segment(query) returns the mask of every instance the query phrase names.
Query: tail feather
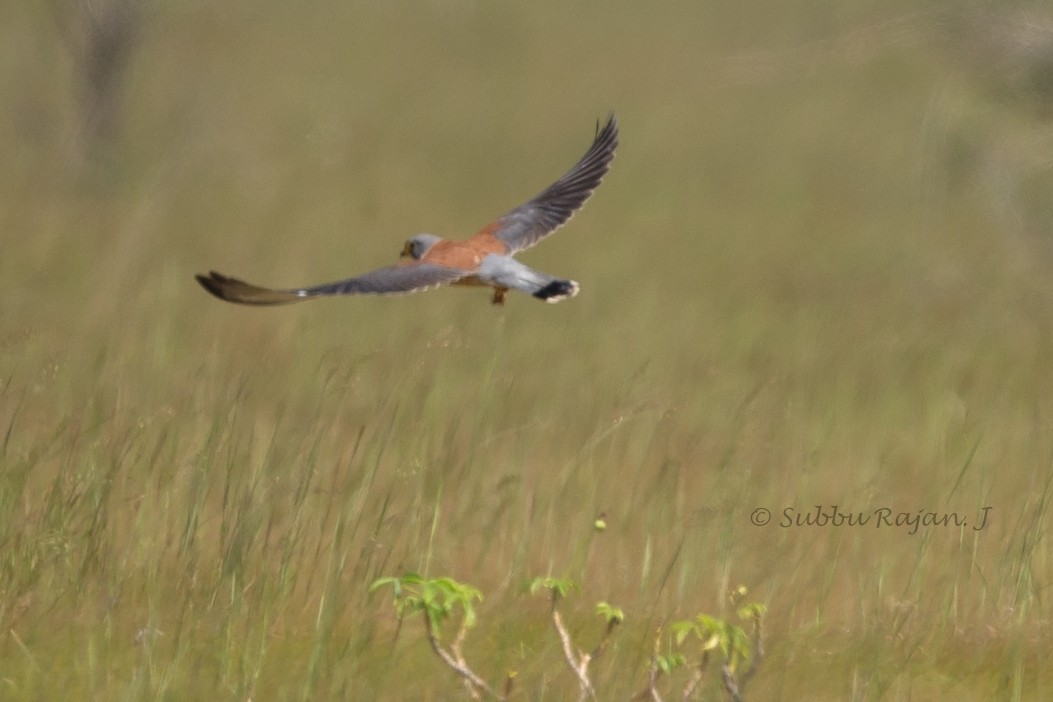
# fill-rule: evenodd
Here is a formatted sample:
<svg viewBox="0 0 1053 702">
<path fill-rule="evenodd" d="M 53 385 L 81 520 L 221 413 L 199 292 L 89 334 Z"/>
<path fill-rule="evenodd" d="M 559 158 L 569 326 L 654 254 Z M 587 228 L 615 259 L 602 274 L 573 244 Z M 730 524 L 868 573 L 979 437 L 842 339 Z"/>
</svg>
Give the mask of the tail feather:
<svg viewBox="0 0 1053 702">
<path fill-rule="evenodd" d="M 554 280 L 532 294 L 533 296 L 546 302 L 551 303 L 555 303 L 576 295 L 579 290 L 579 286 L 577 282 L 570 280 Z"/>
<path fill-rule="evenodd" d="M 575 281 L 559 279 L 531 268 L 509 256 L 489 254 L 483 259 L 477 274 L 479 280 L 492 286 L 522 291 L 547 302 L 554 303 L 577 294 L 579 287 Z"/>
</svg>

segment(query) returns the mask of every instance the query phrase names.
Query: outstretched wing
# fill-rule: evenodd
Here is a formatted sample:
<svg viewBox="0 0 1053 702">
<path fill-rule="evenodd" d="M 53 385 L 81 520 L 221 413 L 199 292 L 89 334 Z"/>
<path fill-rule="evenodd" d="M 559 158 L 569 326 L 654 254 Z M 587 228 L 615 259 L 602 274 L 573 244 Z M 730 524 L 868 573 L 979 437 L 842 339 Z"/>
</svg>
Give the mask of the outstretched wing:
<svg viewBox="0 0 1053 702">
<path fill-rule="evenodd" d="M 470 271 L 414 261 L 405 264 L 381 268 L 353 278 L 306 288 L 284 290 L 261 287 L 211 271 L 208 276 L 196 274 L 195 279 L 210 293 L 218 298 L 229 302 L 250 305 L 276 305 L 303 301 L 321 296 L 364 294 L 399 294 L 416 292 L 455 282 L 469 275 Z"/>
<path fill-rule="evenodd" d="M 587 200 L 598 186 L 609 169 L 618 145 L 618 125 L 615 116 L 611 114 L 602 129 L 597 125 L 597 133 L 589 149 L 573 168 L 533 199 L 511 211 L 479 232 L 480 237 L 495 236 L 506 245 L 510 254 L 531 247 L 563 225 Z"/>
</svg>

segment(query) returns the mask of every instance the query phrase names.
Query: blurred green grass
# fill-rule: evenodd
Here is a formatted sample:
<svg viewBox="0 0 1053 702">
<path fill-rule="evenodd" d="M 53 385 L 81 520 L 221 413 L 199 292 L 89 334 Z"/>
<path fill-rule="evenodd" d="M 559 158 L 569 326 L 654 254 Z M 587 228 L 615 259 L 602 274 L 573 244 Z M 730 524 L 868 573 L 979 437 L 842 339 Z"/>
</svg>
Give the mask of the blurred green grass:
<svg viewBox="0 0 1053 702">
<path fill-rule="evenodd" d="M 365 593 L 372 578 L 414 569 L 470 581 L 488 595 L 465 653 L 493 681 L 514 667 L 525 699 L 561 698 L 574 689 L 540 603 L 519 592 L 529 577 L 550 572 L 582 578 L 586 592 L 566 613 L 586 641 L 595 598 L 625 607 L 630 621 L 597 671 L 602 695 L 615 700 L 639 690 L 655 623 L 723 607 L 727 589 L 743 582 L 769 607 L 769 656 L 750 692 L 766 699 L 1043 699 L 1049 696 L 1049 545 L 1051 349 L 1049 162 L 1043 96 L 1008 80 L 1022 64 L 996 30 L 1043 18 L 1027 5 L 975 7 L 810 3 L 725 5 L 353 3 L 309 11 L 279 3 L 186 3 L 151 6 L 128 77 L 120 140 L 97 171 L 80 163 L 73 91 L 76 63 L 47 5 L 1 9 L 0 274 L 7 297 L 0 320 L 0 698 L 450 699 L 460 689 L 409 622 L 398 632 L 385 598 Z M 581 281 L 582 295 L 555 307 L 516 297 L 497 310 L 480 291 L 444 290 L 412 298 L 342 300 L 268 311 L 220 305 L 197 289 L 191 274 L 211 268 L 276 286 L 321 282 L 391 262 L 409 233 L 467 234 L 544 187 L 586 148 L 594 121 L 616 109 L 623 142 L 608 180 L 566 230 L 523 257 L 530 265 Z M 816 506 L 992 514 L 985 531 L 752 527 L 753 509 Z M 590 524 L 604 510 L 611 528 L 595 535 Z"/>
</svg>

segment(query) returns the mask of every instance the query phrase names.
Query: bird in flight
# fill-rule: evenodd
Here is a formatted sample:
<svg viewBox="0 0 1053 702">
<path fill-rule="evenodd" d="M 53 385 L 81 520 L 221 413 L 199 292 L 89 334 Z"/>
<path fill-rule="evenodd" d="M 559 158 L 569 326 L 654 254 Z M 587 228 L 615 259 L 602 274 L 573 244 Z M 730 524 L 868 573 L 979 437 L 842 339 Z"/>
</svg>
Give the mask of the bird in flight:
<svg viewBox="0 0 1053 702">
<path fill-rule="evenodd" d="M 450 240 L 428 233 L 416 234 L 405 242 L 399 263 L 340 281 L 297 289 L 274 289 L 262 287 L 212 271 L 207 275 L 196 275 L 196 280 L 212 295 L 229 302 L 250 305 L 277 305 L 334 295 L 411 293 L 444 285 L 487 286 L 493 289 L 492 303 L 502 305 L 509 290 L 519 290 L 552 304 L 577 294 L 580 285 L 573 280 L 557 278 L 532 269 L 516 260 L 514 254 L 533 246 L 567 222 L 599 185 L 610 167 L 618 142 L 618 122 L 612 113 L 601 129 L 598 124 L 593 143 L 585 154 L 569 171 L 531 200 L 490 223 L 465 241 Z"/>
</svg>

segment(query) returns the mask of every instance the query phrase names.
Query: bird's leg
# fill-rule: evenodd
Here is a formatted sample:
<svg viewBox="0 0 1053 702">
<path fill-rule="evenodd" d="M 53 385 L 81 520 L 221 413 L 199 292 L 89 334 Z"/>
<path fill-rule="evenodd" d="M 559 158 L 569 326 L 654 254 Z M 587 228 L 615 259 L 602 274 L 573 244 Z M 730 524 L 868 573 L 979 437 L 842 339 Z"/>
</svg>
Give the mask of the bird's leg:
<svg viewBox="0 0 1053 702">
<path fill-rule="evenodd" d="M 495 305 L 503 305 L 505 301 L 505 296 L 508 289 L 500 287 L 495 287 L 492 299 L 492 303 Z"/>
</svg>

